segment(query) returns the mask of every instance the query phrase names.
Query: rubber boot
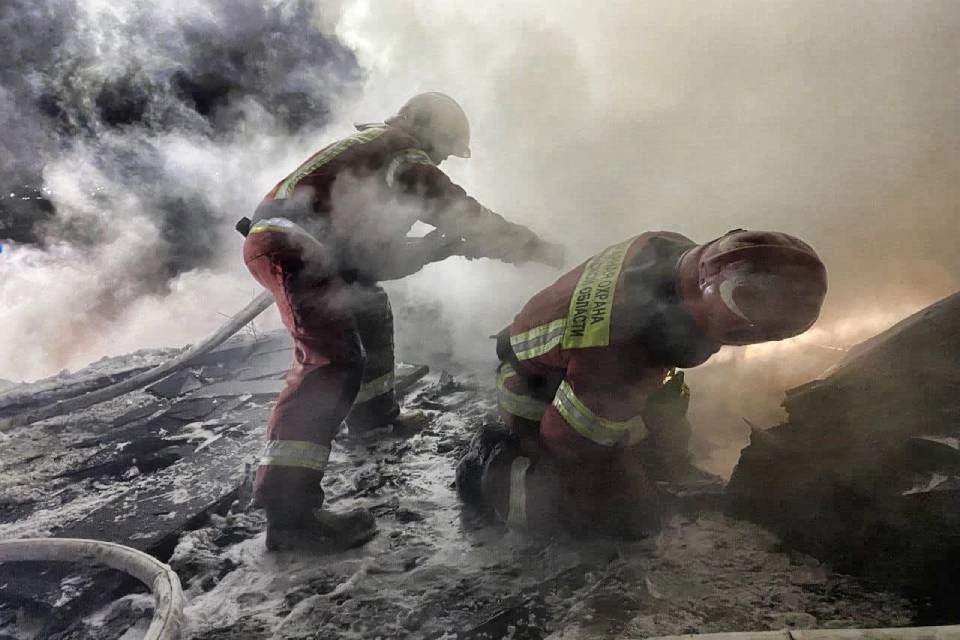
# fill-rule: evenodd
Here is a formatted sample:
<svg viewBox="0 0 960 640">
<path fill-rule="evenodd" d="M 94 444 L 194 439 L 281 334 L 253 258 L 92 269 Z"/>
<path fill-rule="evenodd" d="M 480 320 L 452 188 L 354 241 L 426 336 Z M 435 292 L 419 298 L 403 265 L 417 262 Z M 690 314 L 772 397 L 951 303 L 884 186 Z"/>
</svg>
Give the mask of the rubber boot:
<svg viewBox="0 0 960 640">
<path fill-rule="evenodd" d="M 325 510 L 316 510 L 293 521 L 287 518 L 274 516 L 268 509 L 267 516 L 266 548 L 271 551 L 286 551 L 295 550 L 322 553 L 338 552 L 363 545 L 376 535 L 377 529 L 374 516 L 366 509 L 358 508 L 347 512 L 337 513 Z"/>
<path fill-rule="evenodd" d="M 477 508 L 493 507 L 486 503 L 483 491 L 483 481 L 484 473 L 495 449 L 500 443 L 513 441 L 510 431 L 498 425 L 483 425 L 471 439 L 466 452 L 457 464 L 455 479 L 455 485 L 462 502 Z"/>
</svg>

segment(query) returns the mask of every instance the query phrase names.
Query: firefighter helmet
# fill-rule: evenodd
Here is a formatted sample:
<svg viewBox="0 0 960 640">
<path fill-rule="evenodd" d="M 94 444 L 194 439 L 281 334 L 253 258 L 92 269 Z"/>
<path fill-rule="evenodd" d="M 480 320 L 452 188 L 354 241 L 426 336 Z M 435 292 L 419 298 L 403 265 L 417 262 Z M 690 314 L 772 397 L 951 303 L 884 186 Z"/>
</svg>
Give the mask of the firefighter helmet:
<svg viewBox="0 0 960 640">
<path fill-rule="evenodd" d="M 427 149 L 442 158 L 450 155 L 465 158 L 470 158 L 470 126 L 465 112 L 455 100 L 446 94 L 435 92 L 428 92 L 416 95 L 405 103 L 394 117 L 387 120 L 388 123 L 402 126 L 431 148 Z"/>
<path fill-rule="evenodd" d="M 687 252 L 681 259 L 679 268 L 680 284 L 684 302 L 707 338 L 719 344 L 740 345 L 785 339 L 806 331 L 817 320 L 827 289 L 826 269 L 820 259 L 810 246 L 797 238 L 781 232 L 747 231 L 738 229 Z"/>
</svg>

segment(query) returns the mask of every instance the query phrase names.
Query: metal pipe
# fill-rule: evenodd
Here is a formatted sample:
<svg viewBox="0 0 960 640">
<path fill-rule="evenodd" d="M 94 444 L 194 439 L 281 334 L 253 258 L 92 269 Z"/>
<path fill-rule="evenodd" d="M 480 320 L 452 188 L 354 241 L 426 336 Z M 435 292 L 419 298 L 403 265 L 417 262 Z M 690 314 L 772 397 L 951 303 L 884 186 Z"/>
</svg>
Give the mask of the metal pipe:
<svg viewBox="0 0 960 640">
<path fill-rule="evenodd" d="M 148 640 L 178 640 L 181 634 L 184 599 L 179 578 L 171 568 L 144 552 L 114 543 L 97 540 L 62 538 L 0 540 L 0 562 L 29 561 L 80 562 L 106 566 L 131 575 L 149 587 L 154 599 L 154 611 L 153 618 L 144 638 Z"/>
</svg>

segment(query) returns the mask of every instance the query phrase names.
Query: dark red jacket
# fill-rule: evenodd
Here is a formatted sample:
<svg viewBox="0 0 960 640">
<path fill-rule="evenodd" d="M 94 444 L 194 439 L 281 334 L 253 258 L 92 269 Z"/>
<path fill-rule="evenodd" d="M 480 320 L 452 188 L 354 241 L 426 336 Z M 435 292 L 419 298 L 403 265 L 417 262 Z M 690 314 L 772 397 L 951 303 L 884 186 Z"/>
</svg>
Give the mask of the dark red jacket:
<svg viewBox="0 0 960 640">
<path fill-rule="evenodd" d="M 414 222 L 420 221 L 467 240 L 482 255 L 507 259 L 538 239 L 527 227 L 509 222 L 468 195 L 434 164 L 415 138 L 395 127 L 379 124 L 365 127 L 356 133 L 329 145 L 315 153 L 269 192 L 254 218 L 254 222 L 271 217 L 285 217 L 304 227 L 320 240 L 333 239 L 342 255 L 341 259 L 361 269 L 382 259 L 398 247 Z"/>
<path fill-rule="evenodd" d="M 632 471 L 623 464 L 626 447 L 644 439 L 649 431 L 643 417 L 649 396 L 659 387 L 670 369 L 698 366 L 720 348 L 706 341 L 683 305 L 677 289 L 677 265 L 681 255 L 696 244 L 677 233 L 649 232 L 608 248 L 566 274 L 531 298 L 509 326 L 510 359 L 522 374 L 561 381 L 539 424 L 537 450 L 546 455 L 587 503 L 598 503 L 622 486 Z"/>
</svg>

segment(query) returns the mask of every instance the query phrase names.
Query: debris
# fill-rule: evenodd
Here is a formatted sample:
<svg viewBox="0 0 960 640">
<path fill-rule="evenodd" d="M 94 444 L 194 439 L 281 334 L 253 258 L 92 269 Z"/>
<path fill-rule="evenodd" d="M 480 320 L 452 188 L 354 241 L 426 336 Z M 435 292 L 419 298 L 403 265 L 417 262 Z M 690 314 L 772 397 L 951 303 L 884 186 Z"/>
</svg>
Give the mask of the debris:
<svg viewBox="0 0 960 640">
<path fill-rule="evenodd" d="M 427 375 L 424 367 L 397 365 L 397 378 L 404 387 L 408 410 L 458 397 L 458 408 L 429 410 L 430 425 L 409 439 L 387 438 L 359 447 L 335 440 L 324 490 L 337 511 L 365 507 L 375 514 L 380 534 L 361 548 L 322 556 L 266 552 L 263 513 L 244 509 L 271 402 L 261 396 L 197 397 L 216 384 L 267 381 L 248 366 L 258 353 L 280 353 L 289 347 L 268 334 L 244 341 L 245 349 L 216 349 L 196 379 L 204 386 L 172 401 L 141 392 L 75 414 L 54 429 L 14 428 L 0 460 L 0 538 L 24 535 L 99 537 L 123 542 L 169 562 L 180 575 L 187 593 L 183 640 L 206 640 L 326 637 L 543 637 L 560 628 L 582 628 L 598 638 L 639 630 L 636 636 L 742 628 L 767 629 L 770 615 L 800 610 L 820 620 L 845 620 L 852 626 L 910 624 L 916 610 L 901 597 L 869 589 L 824 565 L 782 551 L 775 537 L 755 526 L 710 511 L 673 517 L 664 534 L 638 544 L 586 543 L 561 537 L 533 540 L 507 532 L 503 526 L 462 510 L 452 484 L 461 450 L 482 425 L 497 422 L 493 385 L 470 387 L 455 376 Z M 69 573 L 34 566 L 13 572 L 6 564 L 0 567 L 0 635 L 34 624 L 42 624 L 43 638 L 116 640 L 134 635 L 138 608 L 120 602 L 119 575 L 105 572 L 89 582 L 75 582 Z M 123 478 L 135 465 L 140 475 Z"/>
<path fill-rule="evenodd" d="M 767 431 L 754 431 L 728 485 L 735 514 L 764 524 L 783 536 L 786 543 L 885 585 L 895 586 L 930 605 L 928 622 L 953 621 L 960 582 L 960 513 L 956 508 L 960 488 L 960 423 L 951 414 L 960 380 L 960 292 L 929 307 L 850 350 L 849 355 L 826 377 L 789 391 L 784 402 L 789 420 Z"/>
</svg>

